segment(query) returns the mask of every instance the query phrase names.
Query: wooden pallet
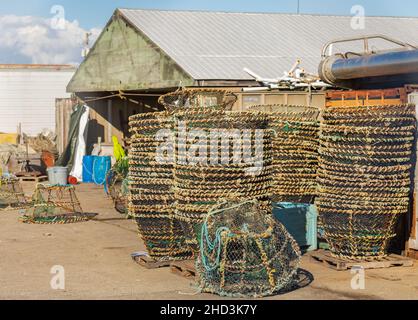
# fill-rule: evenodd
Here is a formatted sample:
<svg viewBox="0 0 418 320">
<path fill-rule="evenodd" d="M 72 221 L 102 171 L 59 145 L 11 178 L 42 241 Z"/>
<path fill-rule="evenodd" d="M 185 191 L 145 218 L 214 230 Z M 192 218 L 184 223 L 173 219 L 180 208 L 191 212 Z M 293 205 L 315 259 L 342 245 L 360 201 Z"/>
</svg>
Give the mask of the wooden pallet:
<svg viewBox="0 0 418 320">
<path fill-rule="evenodd" d="M 414 265 L 414 261 L 412 259 L 398 255 L 392 254 L 384 258 L 376 259 L 371 258 L 363 260 L 347 260 L 340 258 L 333 257 L 329 251 L 323 250 L 318 250 L 310 253 L 311 260 L 322 264 L 332 269 L 339 271 L 343 271 L 351 269 L 357 267 L 361 267 L 364 269 L 374 269 L 396 267 L 411 267 Z"/>
<path fill-rule="evenodd" d="M 23 177 L 19 177 L 20 182 L 34 182 L 38 183 L 43 182 L 48 180 L 48 177 L 46 176 L 21 176 Z"/>
<path fill-rule="evenodd" d="M 169 267 L 171 262 L 169 261 L 157 261 L 147 256 L 132 256 L 132 259 L 141 266 L 146 268 L 149 269 L 156 269 L 165 267 Z"/>
<path fill-rule="evenodd" d="M 191 279 L 191 278 L 195 279 L 197 275 L 195 265 L 195 261 L 193 260 L 188 260 L 184 261 L 175 261 L 171 263 L 170 268 L 172 273 Z"/>
<path fill-rule="evenodd" d="M 418 260 L 418 250 L 410 249 L 408 251 L 408 257 L 415 260 Z"/>
</svg>

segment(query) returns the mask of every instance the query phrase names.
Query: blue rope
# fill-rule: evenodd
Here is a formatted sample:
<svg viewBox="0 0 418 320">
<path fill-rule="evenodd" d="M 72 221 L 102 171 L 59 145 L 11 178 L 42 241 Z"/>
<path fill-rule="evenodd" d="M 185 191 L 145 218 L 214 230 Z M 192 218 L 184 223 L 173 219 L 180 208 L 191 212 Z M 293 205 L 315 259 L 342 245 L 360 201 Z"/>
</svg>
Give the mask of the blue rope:
<svg viewBox="0 0 418 320">
<path fill-rule="evenodd" d="M 214 240 L 210 239 L 208 230 L 207 221 L 202 226 L 201 236 L 200 249 L 202 264 L 205 268 L 207 272 L 213 271 L 220 266 L 220 259 L 222 247 L 222 233 L 231 231 L 226 227 L 221 227 L 217 229 Z M 204 251 L 204 243 L 207 243 L 208 252 L 211 253 L 217 250 L 216 254 L 216 258 L 214 264 L 212 264 L 208 261 Z"/>
</svg>

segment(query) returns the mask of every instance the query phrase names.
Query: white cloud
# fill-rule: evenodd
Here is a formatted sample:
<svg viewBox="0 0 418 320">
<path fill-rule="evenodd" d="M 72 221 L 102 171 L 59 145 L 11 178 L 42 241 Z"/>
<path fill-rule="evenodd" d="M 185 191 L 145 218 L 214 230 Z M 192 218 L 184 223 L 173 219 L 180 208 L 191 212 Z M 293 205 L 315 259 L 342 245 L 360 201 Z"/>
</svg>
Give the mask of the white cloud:
<svg viewBox="0 0 418 320">
<path fill-rule="evenodd" d="M 60 30 L 53 28 L 53 24 L 50 19 L 30 16 L 23 16 L 7 15 L 5 16 L 0 16 L 0 63 L 23 63 L 46 64 L 77 64 L 81 62 L 81 53 L 83 46 L 83 40 L 86 32 L 91 32 L 90 45 L 94 43 L 102 30 L 95 28 L 88 30 L 81 28 L 76 20 L 72 22 L 66 21 L 64 29 Z"/>
</svg>

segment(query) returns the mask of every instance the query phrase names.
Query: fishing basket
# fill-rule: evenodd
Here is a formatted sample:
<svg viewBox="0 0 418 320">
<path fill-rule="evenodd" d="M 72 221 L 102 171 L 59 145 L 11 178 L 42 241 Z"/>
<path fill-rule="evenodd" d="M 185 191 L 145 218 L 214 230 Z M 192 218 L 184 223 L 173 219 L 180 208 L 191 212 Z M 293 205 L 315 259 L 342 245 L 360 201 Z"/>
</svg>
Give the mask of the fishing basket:
<svg viewBox="0 0 418 320">
<path fill-rule="evenodd" d="M 273 187 L 274 201 L 279 202 L 287 202 L 310 203 L 317 193 L 317 181 L 316 183 L 318 164 L 319 130 L 319 111 L 317 108 L 301 106 L 275 105 L 252 106 L 250 110 L 258 112 L 263 112 L 269 115 L 269 126 L 273 133 L 272 143 L 274 174 L 274 182 Z"/>
<path fill-rule="evenodd" d="M 145 244 L 150 257 L 157 261 L 180 260 L 187 259 L 192 256 L 189 248 L 185 245 L 183 231 L 178 221 L 174 219 L 174 178 L 173 174 L 174 152 L 170 158 L 170 150 L 161 151 L 165 154 L 159 154 L 159 149 L 162 143 L 167 143 L 169 147 L 173 145 L 168 136 L 163 142 L 159 140 L 158 133 L 164 130 L 173 131 L 173 118 L 168 111 L 161 112 L 140 114 L 130 117 L 131 145 L 129 156 L 129 215 L 135 219 L 138 226 L 139 233 Z M 158 158 L 159 155 L 166 157 L 164 161 Z"/>
<path fill-rule="evenodd" d="M 415 105 L 395 105 L 393 106 L 353 107 L 339 107 L 326 109 L 323 113 L 319 151 L 320 157 L 318 174 L 319 196 L 317 203 L 326 238 L 334 255 L 340 257 L 352 259 L 379 258 L 387 256 L 390 240 L 396 236 L 395 229 L 401 217 L 408 212 L 412 180 L 412 162 L 416 131 Z"/>
<path fill-rule="evenodd" d="M 25 197 L 22 187 L 18 178 L 14 177 L 10 177 L 0 176 L 0 211 L 7 210 L 25 209 L 30 204 Z"/>
<path fill-rule="evenodd" d="M 221 199 L 237 199 L 243 201 L 256 198 L 260 200 L 262 208 L 266 213 L 271 211 L 270 202 L 272 178 L 272 164 L 271 133 L 268 127 L 268 118 L 265 114 L 248 112 L 235 112 L 205 108 L 193 108 L 186 110 L 177 110 L 174 114 L 176 121 L 176 146 L 174 172 L 176 205 L 175 216 L 182 226 L 188 243 L 196 257 L 199 251 L 198 241 L 202 224 L 210 208 Z M 185 131 L 189 138 L 185 139 Z M 191 154 L 190 150 L 196 151 Z"/>
<path fill-rule="evenodd" d="M 31 207 L 27 209 L 24 215 L 20 220 L 25 223 L 38 224 L 66 224 L 87 221 L 93 218 L 96 215 L 85 213 L 83 211 L 75 191 L 75 187 L 71 185 L 64 186 L 58 185 L 38 184 L 32 197 L 32 203 Z"/>
<path fill-rule="evenodd" d="M 159 103 L 164 106 L 166 110 L 176 112 L 183 109 L 209 108 L 223 110 L 231 110 L 236 102 L 238 98 L 235 94 L 229 91 L 220 89 L 182 89 L 175 92 L 164 95 L 159 98 Z"/>
<path fill-rule="evenodd" d="M 264 212 L 256 201 L 237 202 L 233 201 L 225 201 L 214 206 L 206 217 L 202 227 L 200 243 L 200 253 L 196 265 L 202 292 L 217 294 L 221 296 L 243 298 L 255 298 L 274 295 L 294 284 L 300 261 L 300 250 L 296 242 L 283 226 L 271 215 Z"/>
</svg>

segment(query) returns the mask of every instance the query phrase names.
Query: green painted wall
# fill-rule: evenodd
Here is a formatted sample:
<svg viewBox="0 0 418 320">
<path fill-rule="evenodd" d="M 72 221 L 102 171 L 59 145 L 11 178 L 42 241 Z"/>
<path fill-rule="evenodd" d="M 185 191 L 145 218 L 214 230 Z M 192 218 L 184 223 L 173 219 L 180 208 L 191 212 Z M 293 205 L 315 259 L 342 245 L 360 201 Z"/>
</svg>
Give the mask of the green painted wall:
<svg viewBox="0 0 418 320">
<path fill-rule="evenodd" d="M 85 60 L 80 66 L 67 88 L 68 92 L 97 92 L 105 91 L 153 89 L 178 87 L 181 81 L 183 86 L 193 86 L 194 80 L 179 67 L 172 59 L 167 56 L 154 44 L 142 34 L 131 26 L 122 18 L 116 14 L 108 24 Z"/>
</svg>

